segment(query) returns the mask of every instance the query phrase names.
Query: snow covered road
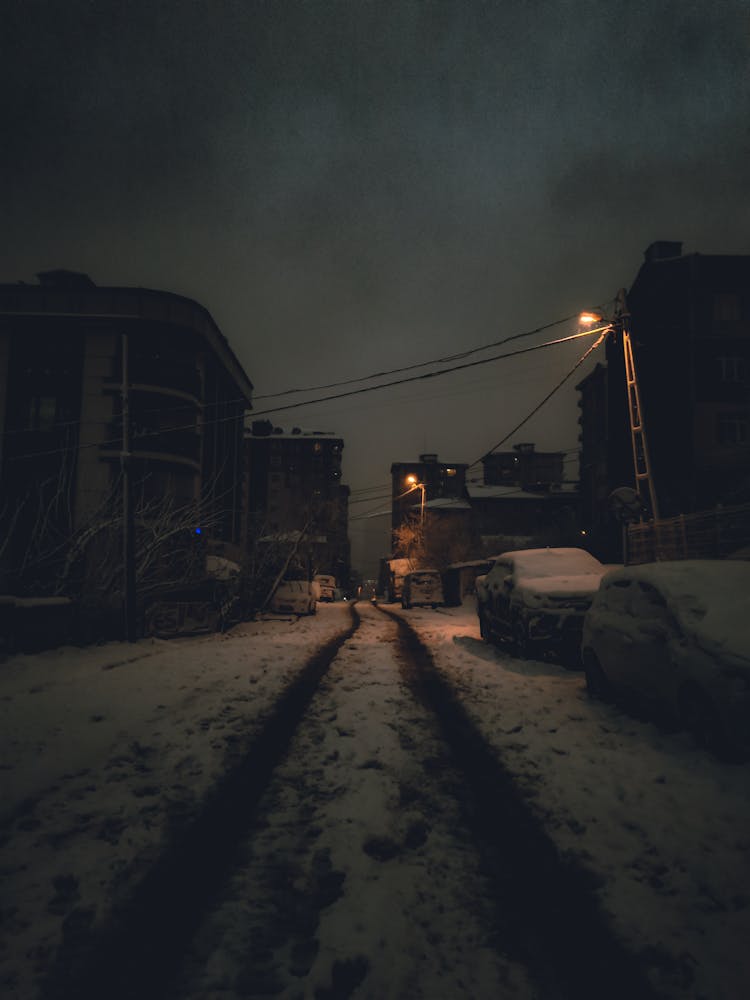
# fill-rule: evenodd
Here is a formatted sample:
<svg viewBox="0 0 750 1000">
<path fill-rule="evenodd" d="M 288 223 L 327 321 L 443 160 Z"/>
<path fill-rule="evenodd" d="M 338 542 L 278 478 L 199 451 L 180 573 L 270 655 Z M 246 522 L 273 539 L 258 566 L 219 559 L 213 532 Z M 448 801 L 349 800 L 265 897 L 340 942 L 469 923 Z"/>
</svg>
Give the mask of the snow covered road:
<svg viewBox="0 0 750 1000">
<path fill-rule="evenodd" d="M 362 626 L 337 654 L 237 846 L 227 880 L 218 885 L 179 961 L 177 996 L 193 999 L 270 995 L 294 997 L 517 997 L 573 995 L 531 964 L 499 901 L 491 855 L 471 830 L 477 796 L 446 746 L 445 732 L 399 659 L 396 624 L 375 608 L 359 605 Z M 0 978 L 5 995 L 22 1000 L 53 994 L 56 954 L 73 957 L 106 929 L 113 906 L 126 902 L 210 807 L 212 793 L 246 756 L 311 652 L 351 626 L 346 605 L 322 606 L 314 619 L 249 622 L 223 638 L 58 651 L 10 659 L 1 665 L 3 891 Z M 520 790 L 523 807 L 544 825 L 562 860 L 585 873 L 618 936 L 648 971 L 652 986 L 665 996 L 739 1000 L 750 977 L 747 956 L 749 890 L 750 770 L 713 761 L 680 734 L 668 735 L 586 698 L 582 677 L 550 664 L 519 661 L 480 642 L 473 607 L 405 612 L 388 606 L 421 634 L 442 677 Z"/>
<path fill-rule="evenodd" d="M 210 997 L 265 994 L 324 998 L 354 995 L 365 997 L 530 997 L 534 994 L 524 969 L 504 955 L 493 938 L 494 916 L 476 853 L 464 827 L 452 785 L 458 781 L 428 713 L 418 705 L 402 683 L 394 656 L 396 629 L 375 610 L 364 605 L 362 626 L 334 661 L 260 807 L 257 827 L 226 895 L 198 934 L 176 995 L 191 1000 Z"/>
</svg>

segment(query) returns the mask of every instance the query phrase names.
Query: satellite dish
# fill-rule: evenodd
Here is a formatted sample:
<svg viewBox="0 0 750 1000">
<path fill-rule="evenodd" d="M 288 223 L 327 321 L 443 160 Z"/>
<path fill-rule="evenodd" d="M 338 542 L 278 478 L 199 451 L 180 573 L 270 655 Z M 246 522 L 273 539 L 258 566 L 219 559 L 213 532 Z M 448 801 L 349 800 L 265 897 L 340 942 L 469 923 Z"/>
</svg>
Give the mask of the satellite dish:
<svg viewBox="0 0 750 1000">
<path fill-rule="evenodd" d="M 638 521 L 647 509 L 642 499 L 635 489 L 625 486 L 617 488 L 610 493 L 608 501 L 616 518 L 625 523 Z"/>
</svg>

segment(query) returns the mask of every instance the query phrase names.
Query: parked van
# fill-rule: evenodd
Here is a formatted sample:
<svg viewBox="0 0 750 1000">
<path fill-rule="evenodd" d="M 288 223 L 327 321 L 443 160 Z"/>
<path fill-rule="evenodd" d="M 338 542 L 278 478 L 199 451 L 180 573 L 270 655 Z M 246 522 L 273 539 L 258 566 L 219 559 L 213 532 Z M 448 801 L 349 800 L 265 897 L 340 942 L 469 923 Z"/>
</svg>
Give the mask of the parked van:
<svg viewBox="0 0 750 1000">
<path fill-rule="evenodd" d="M 333 602 L 336 598 L 336 581 L 334 575 L 320 574 L 314 575 L 314 581 L 318 583 L 320 591 L 319 601 Z"/>
<path fill-rule="evenodd" d="M 445 603 L 444 598 L 441 575 L 438 570 L 430 569 L 423 569 L 407 573 L 404 578 L 402 593 L 402 608 L 407 609 L 414 606 L 430 606 L 434 608 Z"/>
</svg>

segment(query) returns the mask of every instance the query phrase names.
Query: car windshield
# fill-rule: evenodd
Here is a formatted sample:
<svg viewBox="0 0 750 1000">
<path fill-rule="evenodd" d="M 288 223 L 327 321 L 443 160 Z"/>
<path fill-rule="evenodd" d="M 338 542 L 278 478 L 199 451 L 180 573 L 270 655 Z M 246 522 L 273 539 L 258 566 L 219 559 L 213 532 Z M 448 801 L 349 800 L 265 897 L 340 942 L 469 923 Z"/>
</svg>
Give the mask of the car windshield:
<svg viewBox="0 0 750 1000">
<path fill-rule="evenodd" d="M 595 575 L 601 575 L 604 568 L 597 559 L 584 550 L 568 548 L 558 549 L 551 548 L 516 552 L 512 554 L 515 575 L 518 580 Z"/>
</svg>

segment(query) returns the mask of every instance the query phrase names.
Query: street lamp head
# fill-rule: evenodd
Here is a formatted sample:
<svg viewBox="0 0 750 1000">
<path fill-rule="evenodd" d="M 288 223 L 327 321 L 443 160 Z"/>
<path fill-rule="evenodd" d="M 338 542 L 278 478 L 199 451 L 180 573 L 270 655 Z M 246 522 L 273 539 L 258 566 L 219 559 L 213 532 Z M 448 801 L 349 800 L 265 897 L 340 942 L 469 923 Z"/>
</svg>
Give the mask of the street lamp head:
<svg viewBox="0 0 750 1000">
<path fill-rule="evenodd" d="M 413 474 L 409 474 L 406 478 L 405 482 L 410 485 L 416 486 L 418 482 L 417 476 Z"/>
<path fill-rule="evenodd" d="M 603 322 L 603 315 L 594 311 L 585 311 L 580 314 L 579 319 L 579 324 L 582 326 L 592 326 Z"/>
</svg>

